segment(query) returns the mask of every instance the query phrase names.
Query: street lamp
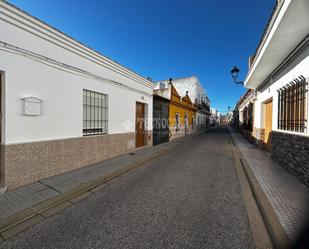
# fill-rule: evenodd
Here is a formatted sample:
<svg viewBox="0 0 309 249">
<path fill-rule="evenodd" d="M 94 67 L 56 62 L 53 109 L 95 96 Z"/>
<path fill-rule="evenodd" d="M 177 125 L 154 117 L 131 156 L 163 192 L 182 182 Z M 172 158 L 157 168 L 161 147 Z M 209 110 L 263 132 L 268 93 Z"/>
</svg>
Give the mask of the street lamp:
<svg viewBox="0 0 309 249">
<path fill-rule="evenodd" d="M 235 66 L 234 66 L 232 70 L 231 69 L 231 73 L 234 83 L 243 85 L 243 81 L 237 81 L 238 74 L 240 71 L 240 69 Z"/>
</svg>

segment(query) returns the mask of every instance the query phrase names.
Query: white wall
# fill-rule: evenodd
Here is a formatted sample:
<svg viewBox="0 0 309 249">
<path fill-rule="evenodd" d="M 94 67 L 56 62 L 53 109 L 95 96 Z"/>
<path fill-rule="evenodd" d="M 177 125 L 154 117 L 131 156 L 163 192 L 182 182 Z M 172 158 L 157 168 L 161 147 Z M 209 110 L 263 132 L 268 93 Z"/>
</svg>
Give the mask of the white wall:
<svg viewBox="0 0 309 249">
<path fill-rule="evenodd" d="M 202 113 L 196 112 L 196 117 L 195 119 L 196 125 L 205 125 L 206 123 L 206 115 Z"/>
<path fill-rule="evenodd" d="M 19 54 L 14 54 L 13 50 L 0 48 L 0 70 L 5 72 L 5 108 L 4 113 L 5 125 L 4 140 L 6 144 L 54 139 L 77 137 L 82 136 L 83 106 L 83 89 L 101 92 L 109 96 L 108 125 L 110 134 L 135 131 L 135 101 L 146 103 L 148 116 L 147 129 L 152 131 L 152 85 L 141 77 L 115 64 L 112 69 L 108 61 L 98 61 L 97 56 L 90 59 L 81 52 L 69 51 L 68 45 L 54 45 L 55 40 L 51 38 L 42 39 L 41 32 L 31 33 L 0 19 L 0 28 L 1 32 L 0 41 L 40 54 L 57 61 L 78 68 L 107 79 L 119 82 L 131 88 L 130 89 L 91 78 L 86 75 L 73 73 L 61 67 L 57 67 L 39 60 Z M 42 116 L 22 116 L 22 97 L 33 96 L 42 99 Z"/>
<path fill-rule="evenodd" d="M 255 103 L 255 111 L 254 126 L 258 128 L 264 128 L 264 124 L 263 115 L 264 112 L 263 103 L 273 97 L 273 103 L 272 126 L 273 131 L 279 131 L 296 134 L 304 134 L 302 133 L 278 130 L 277 126 L 278 114 L 278 94 L 277 90 L 284 86 L 295 79 L 302 75 L 308 80 L 309 76 L 309 47 L 307 50 L 302 53 L 301 58 L 297 60 L 294 64 L 290 65 L 280 76 L 275 79 L 273 83 L 267 88 L 261 92 L 258 92 L 257 99 Z M 305 134 L 309 136 L 308 129 Z M 308 104 L 307 113 L 308 118 L 308 112 L 309 106 Z M 308 98 L 308 92 L 307 94 L 307 100 Z"/>
</svg>

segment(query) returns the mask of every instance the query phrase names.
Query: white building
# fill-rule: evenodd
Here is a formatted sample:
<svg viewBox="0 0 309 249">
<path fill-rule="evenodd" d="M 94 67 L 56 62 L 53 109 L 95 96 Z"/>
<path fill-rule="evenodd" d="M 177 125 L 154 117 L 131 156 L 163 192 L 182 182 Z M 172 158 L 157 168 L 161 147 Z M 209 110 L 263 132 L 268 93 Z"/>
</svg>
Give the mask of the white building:
<svg viewBox="0 0 309 249">
<path fill-rule="evenodd" d="M 211 111 L 210 118 L 210 125 L 212 126 L 216 126 L 214 125 L 219 124 L 218 112 L 217 111 L 215 108 L 210 108 L 210 113 Z"/>
<path fill-rule="evenodd" d="M 252 89 L 256 91 L 253 102 L 254 108 L 254 115 L 253 126 L 255 135 L 271 152 L 272 158 L 295 175 L 306 184 L 309 185 L 309 157 L 308 102 L 309 52 L 309 0 L 282 0 L 277 2 L 271 17 L 256 51 L 255 55 L 250 60 L 250 66 L 249 71 L 244 83 L 245 87 Z"/>
<path fill-rule="evenodd" d="M 196 118 L 195 120 L 197 127 L 200 127 L 200 129 L 204 129 L 209 123 L 210 113 L 210 102 L 209 98 L 208 98 L 205 90 L 196 76 L 189 76 L 191 77 L 186 77 L 173 79 L 173 84 L 177 91 L 180 96 L 185 96 L 187 92 L 192 102 L 196 104 L 198 110 L 196 114 Z M 157 84 L 168 84 L 168 80 L 163 80 L 165 81 L 161 81 Z"/>
<path fill-rule="evenodd" d="M 22 11 L 7 3 L 0 1 L 0 56 L 1 90 L 1 164 L 0 185 L 5 185 L 12 188 L 36 181 L 43 178 L 78 168 L 133 150 L 138 146 L 151 145 L 152 123 L 152 94 L 153 84 L 149 81 L 126 68 L 94 51 L 70 37 Z M 135 134 L 136 129 L 143 131 L 140 136 Z"/>
</svg>

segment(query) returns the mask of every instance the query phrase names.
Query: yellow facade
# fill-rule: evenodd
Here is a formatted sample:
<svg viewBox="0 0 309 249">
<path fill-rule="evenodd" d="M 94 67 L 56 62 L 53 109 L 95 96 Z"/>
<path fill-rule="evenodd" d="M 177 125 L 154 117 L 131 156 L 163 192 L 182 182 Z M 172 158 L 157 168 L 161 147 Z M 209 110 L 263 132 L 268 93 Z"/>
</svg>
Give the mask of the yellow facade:
<svg viewBox="0 0 309 249">
<path fill-rule="evenodd" d="M 175 135 L 179 135 L 187 133 L 191 133 L 194 129 L 194 127 L 196 115 L 197 110 L 195 106 L 192 102 L 187 93 L 182 99 L 181 97 L 177 92 L 173 85 L 171 85 L 171 96 L 169 109 L 169 113 L 170 123 L 169 122 L 171 132 L 171 136 L 174 137 Z"/>
</svg>

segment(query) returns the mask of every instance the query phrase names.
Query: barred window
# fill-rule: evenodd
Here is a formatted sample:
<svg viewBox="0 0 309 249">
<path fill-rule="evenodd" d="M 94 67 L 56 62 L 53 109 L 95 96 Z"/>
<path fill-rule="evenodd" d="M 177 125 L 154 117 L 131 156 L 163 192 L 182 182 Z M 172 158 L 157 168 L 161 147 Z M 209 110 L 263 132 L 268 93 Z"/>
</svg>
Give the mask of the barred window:
<svg viewBox="0 0 309 249">
<path fill-rule="evenodd" d="M 83 89 L 83 135 L 92 135 L 103 134 L 108 133 L 108 95 L 88 90 Z"/>
<path fill-rule="evenodd" d="M 278 106 L 278 129 L 292 131 L 300 132 L 304 132 L 306 128 L 307 115 L 306 114 L 307 110 L 306 105 L 307 87 L 308 83 L 305 78 L 302 76 L 288 84 L 282 88 L 278 90 L 278 99 L 279 97 Z"/>
</svg>

